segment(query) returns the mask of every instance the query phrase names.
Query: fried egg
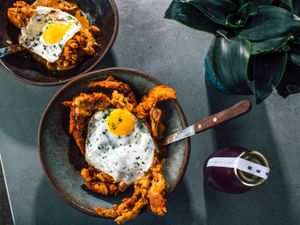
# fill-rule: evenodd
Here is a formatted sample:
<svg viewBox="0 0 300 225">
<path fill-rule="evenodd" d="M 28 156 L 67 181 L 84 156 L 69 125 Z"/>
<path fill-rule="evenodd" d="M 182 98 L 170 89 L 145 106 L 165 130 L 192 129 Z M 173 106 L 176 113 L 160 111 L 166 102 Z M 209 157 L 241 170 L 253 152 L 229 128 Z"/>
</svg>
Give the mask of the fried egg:
<svg viewBox="0 0 300 225">
<path fill-rule="evenodd" d="M 27 26 L 21 29 L 21 35 L 19 39 L 19 43 L 24 47 L 43 58 L 48 62 L 52 63 L 58 60 L 63 51 L 63 49 L 67 42 L 69 40 L 78 32 L 81 30 L 81 25 L 79 21 L 73 16 L 67 13 L 60 10 L 48 7 L 43 7 L 41 6 L 36 8 L 36 11 L 34 15 L 30 20 Z"/>
<path fill-rule="evenodd" d="M 86 141 L 86 146 L 85 158 L 88 163 L 97 169 L 110 175 L 117 181 L 122 181 L 129 185 L 144 175 L 149 169 L 153 160 L 155 148 L 155 144 L 150 134 L 148 127 L 141 121 L 136 118 L 133 114 L 126 110 L 120 109 L 106 109 L 106 110 L 95 113 L 92 117 L 89 123 Z"/>
</svg>

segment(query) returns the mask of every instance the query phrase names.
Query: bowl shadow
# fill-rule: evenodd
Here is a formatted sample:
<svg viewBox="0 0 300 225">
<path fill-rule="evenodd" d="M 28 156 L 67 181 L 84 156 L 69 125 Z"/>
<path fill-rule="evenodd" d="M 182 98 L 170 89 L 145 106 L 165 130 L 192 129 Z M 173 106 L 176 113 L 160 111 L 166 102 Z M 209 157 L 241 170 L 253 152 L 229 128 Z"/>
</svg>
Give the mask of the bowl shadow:
<svg viewBox="0 0 300 225">
<path fill-rule="evenodd" d="M 73 208 L 66 203 L 50 188 L 46 179 L 42 178 L 36 192 L 35 201 L 35 207 L 33 210 L 35 224 L 52 225 L 61 225 L 63 220 L 64 225 L 75 225 L 83 224 L 96 225 L 100 224 L 115 225 L 116 223 L 110 219 L 94 217 L 83 213 Z M 134 225 L 142 224 L 147 225 L 155 224 L 159 225 L 176 224 L 194 224 L 197 219 L 197 215 L 194 215 L 189 204 L 190 198 L 185 182 L 183 180 L 168 199 L 168 213 L 161 217 L 156 215 L 151 212 L 147 211 L 138 216 L 137 218 L 129 221 L 125 224 Z"/>
<path fill-rule="evenodd" d="M 267 224 L 278 225 L 295 225 L 295 219 L 291 213 L 288 189 L 288 185 L 283 175 L 281 163 L 271 130 L 266 109 L 264 104 L 256 105 L 253 103 L 252 111 L 246 115 L 236 119 L 213 130 L 215 150 L 234 145 L 239 145 L 247 148 L 251 150 L 257 150 L 264 154 L 270 163 L 271 170 L 269 178 L 265 183 L 258 187 L 254 188 L 248 192 L 240 195 L 235 195 L 219 192 L 204 184 L 204 188 L 207 217 L 207 225 L 231 224 L 232 225 L 246 225 L 250 224 L 263 225 Z M 221 93 L 212 87 L 210 83 L 206 82 L 207 92 L 211 114 L 218 112 L 244 99 L 252 100 L 252 97 L 239 96 Z"/>
</svg>

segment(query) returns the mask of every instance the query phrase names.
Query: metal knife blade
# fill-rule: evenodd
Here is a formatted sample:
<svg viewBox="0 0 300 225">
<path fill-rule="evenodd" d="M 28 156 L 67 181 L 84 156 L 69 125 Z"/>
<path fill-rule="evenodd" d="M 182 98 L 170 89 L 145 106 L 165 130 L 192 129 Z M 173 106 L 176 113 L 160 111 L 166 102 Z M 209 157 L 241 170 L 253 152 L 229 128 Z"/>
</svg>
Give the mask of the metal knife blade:
<svg viewBox="0 0 300 225">
<path fill-rule="evenodd" d="M 5 174 L 4 172 L 2 159 L 0 153 L 0 225 L 11 225 L 15 224 L 13 214 L 11 210 L 10 197 L 9 199 L 8 191 L 5 179 Z"/>
<path fill-rule="evenodd" d="M 163 146 L 168 145 L 175 142 L 183 139 L 194 135 L 196 133 L 194 124 L 180 131 L 174 133 L 165 138 L 160 142 L 159 143 L 160 146 Z"/>
<path fill-rule="evenodd" d="M 24 50 L 26 48 L 24 48 L 18 44 L 13 44 L 15 45 L 10 45 L 6 47 L 2 48 L 0 48 L 0 58 L 2 58 L 6 56 L 14 53 L 17 52 Z"/>
</svg>

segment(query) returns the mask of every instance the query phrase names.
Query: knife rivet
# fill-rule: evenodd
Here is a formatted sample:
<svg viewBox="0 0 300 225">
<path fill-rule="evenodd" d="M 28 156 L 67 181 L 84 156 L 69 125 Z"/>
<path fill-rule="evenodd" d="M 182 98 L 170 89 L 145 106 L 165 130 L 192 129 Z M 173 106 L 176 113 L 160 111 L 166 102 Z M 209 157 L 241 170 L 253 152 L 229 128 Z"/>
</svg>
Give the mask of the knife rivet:
<svg viewBox="0 0 300 225">
<path fill-rule="evenodd" d="M 201 129 L 203 127 L 201 126 L 203 125 L 199 124 L 197 125 L 198 129 Z"/>
<path fill-rule="evenodd" d="M 218 118 L 217 120 L 217 117 L 214 117 L 213 120 L 213 122 L 217 122 Z"/>
</svg>

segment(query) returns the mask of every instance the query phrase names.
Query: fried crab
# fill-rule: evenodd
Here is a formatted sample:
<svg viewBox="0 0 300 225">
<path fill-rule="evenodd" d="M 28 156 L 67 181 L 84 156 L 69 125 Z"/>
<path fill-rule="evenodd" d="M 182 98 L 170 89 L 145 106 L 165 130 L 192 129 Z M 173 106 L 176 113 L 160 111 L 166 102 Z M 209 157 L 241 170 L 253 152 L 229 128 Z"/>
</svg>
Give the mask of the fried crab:
<svg viewBox="0 0 300 225">
<path fill-rule="evenodd" d="M 112 90 L 109 95 L 100 92 L 86 93 L 82 93 L 78 96 L 74 97 L 72 101 L 66 101 L 62 103 L 70 108 L 69 121 L 69 130 L 82 154 L 84 155 L 86 150 L 85 146 L 86 132 L 89 121 L 94 113 L 110 108 L 124 109 L 132 113 L 139 119 L 145 122 L 149 128 L 152 138 L 157 142 L 161 137 L 164 127 L 161 122 L 162 114 L 162 110 L 157 107 L 157 103 L 163 101 L 176 98 L 176 92 L 170 87 L 163 85 L 159 85 L 151 89 L 147 95 L 143 97 L 140 103 L 138 103 L 134 93 L 128 84 L 117 80 L 110 75 L 104 80 L 91 82 L 86 85 L 90 88 L 99 87 Z M 160 156 L 159 151 L 155 151 L 152 163 L 149 170 L 145 172 L 143 176 L 138 179 L 132 184 L 128 184 L 122 181 L 118 182 L 113 177 L 106 173 L 98 170 L 91 165 L 81 170 L 81 175 L 85 183 L 85 189 L 103 195 L 118 195 L 119 192 L 124 192 L 129 186 L 133 185 L 134 191 L 130 198 L 124 198 L 120 204 L 108 209 L 100 207 L 94 209 L 99 216 L 104 217 L 114 218 L 115 222 L 119 224 L 123 223 L 138 216 L 143 209 L 149 207 L 152 212 L 160 216 L 164 215 L 167 211 L 166 204 L 166 196 L 168 185 L 162 169 L 165 160 Z"/>
<path fill-rule="evenodd" d="M 73 1 L 59 0 L 36 0 L 33 4 L 29 4 L 23 1 L 16 1 L 9 9 L 8 7 L 7 15 L 10 21 L 13 25 L 21 30 L 21 34 L 19 38 L 19 44 L 29 50 L 34 58 L 46 65 L 47 68 L 53 70 L 66 70 L 74 67 L 83 60 L 85 55 L 95 55 L 96 49 L 101 46 L 95 40 L 96 35 L 100 33 L 100 29 L 97 26 L 91 25 L 86 15 L 81 10 L 77 4 Z"/>
</svg>

